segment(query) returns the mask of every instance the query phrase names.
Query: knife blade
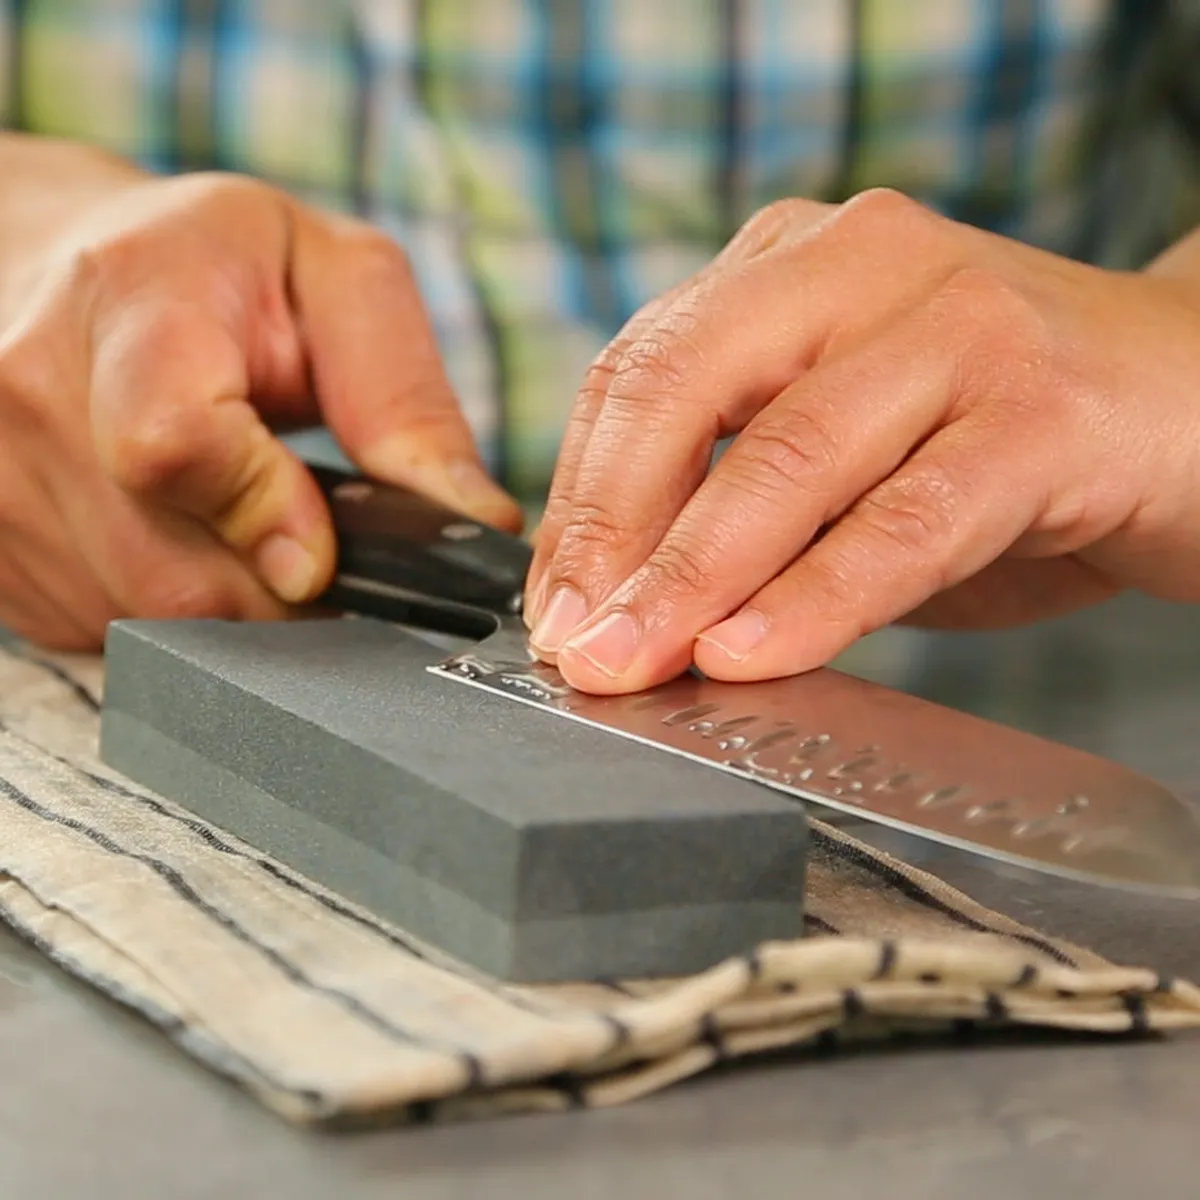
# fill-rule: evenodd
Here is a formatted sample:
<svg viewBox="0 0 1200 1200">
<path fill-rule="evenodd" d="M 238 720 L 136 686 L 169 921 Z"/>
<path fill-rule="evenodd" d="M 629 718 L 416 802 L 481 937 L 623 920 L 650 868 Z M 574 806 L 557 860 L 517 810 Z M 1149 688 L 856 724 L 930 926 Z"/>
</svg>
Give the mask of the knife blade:
<svg viewBox="0 0 1200 1200">
<path fill-rule="evenodd" d="M 330 505 L 339 544 L 339 571 L 326 600 L 345 610 L 479 640 L 428 668 L 451 686 L 471 686 L 703 763 L 812 805 L 1018 867 L 1105 885 L 1200 899 L 1200 814 L 1162 783 L 1104 758 L 827 667 L 791 677 L 749 684 L 706 679 L 694 671 L 639 694 L 600 697 L 578 692 L 531 652 L 520 614 L 522 586 L 532 552 L 526 541 L 481 524 L 414 494 L 329 468 L 313 468 Z"/>
</svg>

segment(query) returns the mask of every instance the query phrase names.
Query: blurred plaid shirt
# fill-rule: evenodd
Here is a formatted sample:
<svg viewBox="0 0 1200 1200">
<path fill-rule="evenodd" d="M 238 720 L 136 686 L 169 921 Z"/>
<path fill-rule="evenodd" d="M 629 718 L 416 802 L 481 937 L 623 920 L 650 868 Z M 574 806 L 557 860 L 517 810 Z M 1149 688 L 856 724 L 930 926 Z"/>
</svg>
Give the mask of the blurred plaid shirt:
<svg viewBox="0 0 1200 1200">
<path fill-rule="evenodd" d="M 1200 1 L 1181 0 L 0 0 L 0 125 L 99 144 L 161 171 L 215 168 L 254 174 L 320 206 L 360 213 L 406 246 L 430 307 L 453 380 L 493 466 L 519 493 L 536 497 L 545 487 L 576 387 L 590 358 L 640 304 L 702 266 L 757 207 L 789 193 L 836 201 L 875 184 L 897 187 L 954 217 L 1088 260 L 1135 267 L 1194 219 L 1200 82 Z"/>
</svg>

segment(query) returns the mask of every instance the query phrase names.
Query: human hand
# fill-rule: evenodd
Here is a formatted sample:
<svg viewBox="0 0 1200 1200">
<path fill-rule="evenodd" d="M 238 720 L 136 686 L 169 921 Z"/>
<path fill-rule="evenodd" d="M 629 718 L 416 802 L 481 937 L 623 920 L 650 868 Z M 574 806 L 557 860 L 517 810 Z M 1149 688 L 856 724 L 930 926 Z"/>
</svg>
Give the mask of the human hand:
<svg viewBox="0 0 1200 1200">
<path fill-rule="evenodd" d="M 580 391 L 563 446 L 531 569 L 526 605 L 534 649 L 579 689 L 601 693 L 639 691 L 695 665 L 712 678 L 746 681 L 796 673 L 827 663 L 860 636 L 898 620 L 948 626 L 996 627 L 1057 615 L 1131 587 L 1176 600 L 1200 600 L 1200 288 L 1174 273 L 1116 273 L 1085 266 L 949 221 L 892 192 L 878 190 L 838 207 L 799 200 L 777 203 L 755 217 L 706 270 L 638 314 L 595 362 Z M 734 433 L 734 441 L 709 473 L 714 444 Z"/>
<path fill-rule="evenodd" d="M 104 187 L 81 188 L 87 203 L 52 227 L 0 243 L 0 623 L 42 644 L 79 650 L 99 646 L 107 621 L 118 616 L 272 618 L 320 594 L 331 578 L 336 551 L 327 508 L 309 472 L 274 433 L 324 420 L 352 460 L 380 479 L 413 487 L 493 524 L 518 529 L 521 510 L 487 478 L 440 363 L 428 322 L 402 254 L 390 240 L 357 222 L 316 212 L 257 182 L 219 174 L 156 179 L 109 165 Z"/>
</svg>

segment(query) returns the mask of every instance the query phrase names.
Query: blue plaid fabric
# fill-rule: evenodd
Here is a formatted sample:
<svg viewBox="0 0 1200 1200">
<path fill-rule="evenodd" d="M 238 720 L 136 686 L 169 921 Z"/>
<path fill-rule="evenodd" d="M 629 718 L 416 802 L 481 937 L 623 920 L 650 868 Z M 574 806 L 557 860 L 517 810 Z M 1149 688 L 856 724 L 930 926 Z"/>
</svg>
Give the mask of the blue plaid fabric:
<svg viewBox="0 0 1200 1200">
<path fill-rule="evenodd" d="M 838 200 L 868 186 L 896 186 L 951 216 L 1091 261 L 1135 266 L 1196 219 L 1196 130 L 1200 122 L 1198 0 L 0 0 L 0 125 L 102 145 L 161 172 L 213 167 L 253 174 L 321 206 L 362 214 L 397 237 L 412 258 L 464 407 L 497 472 L 521 494 L 537 497 L 547 482 L 577 383 L 591 358 L 632 310 L 701 266 L 757 207 L 786 194 Z"/>
</svg>

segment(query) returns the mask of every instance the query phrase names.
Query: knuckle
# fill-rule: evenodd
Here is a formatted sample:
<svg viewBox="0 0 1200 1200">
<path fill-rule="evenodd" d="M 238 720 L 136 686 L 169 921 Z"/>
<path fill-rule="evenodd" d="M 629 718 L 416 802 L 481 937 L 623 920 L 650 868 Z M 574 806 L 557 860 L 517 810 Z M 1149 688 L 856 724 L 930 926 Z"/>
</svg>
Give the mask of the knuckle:
<svg viewBox="0 0 1200 1200">
<path fill-rule="evenodd" d="M 80 295 L 91 296 L 121 293 L 135 280 L 143 276 L 147 268 L 149 246 L 151 235 L 148 227 L 136 226 L 111 233 L 100 239 L 80 245 L 71 252 L 66 264 L 65 281 L 68 289 Z"/>
<path fill-rule="evenodd" d="M 613 370 L 607 386 L 607 399 L 638 409 L 657 409 L 676 400 L 685 390 L 695 371 L 703 359 L 687 327 L 690 323 L 684 318 L 673 323 L 673 327 L 663 324 L 646 333 L 626 348 Z"/>
<path fill-rule="evenodd" d="M 552 490 L 547 499 L 540 524 L 539 541 L 549 542 L 551 536 L 557 536 L 566 529 L 574 511 L 570 496 L 557 490 Z"/>
<path fill-rule="evenodd" d="M 607 345 L 592 361 L 585 372 L 577 394 L 578 400 L 582 405 L 590 406 L 603 399 L 607 393 L 612 379 L 632 344 L 628 338 L 618 338 Z"/>
<path fill-rule="evenodd" d="M 149 495 L 167 490 L 190 470 L 194 462 L 195 446 L 184 425 L 169 408 L 159 405 L 140 413 L 109 435 L 107 448 L 108 468 L 113 481 L 125 491 L 135 495 Z"/>
<path fill-rule="evenodd" d="M 722 466 L 730 483 L 761 498 L 775 498 L 781 493 L 812 490 L 818 480 L 829 478 L 836 472 L 839 462 L 837 439 L 823 421 L 806 412 L 794 412 L 784 421 L 766 421 L 735 443 Z"/>
<path fill-rule="evenodd" d="M 651 366 L 656 356 L 667 353 L 667 347 L 658 345 L 662 340 L 656 329 L 656 323 L 647 316 L 636 315 L 592 360 L 584 373 L 576 395 L 576 403 L 571 420 L 588 423 L 607 397 L 615 379 L 628 380 L 628 373 Z M 651 345 L 643 345 L 643 335 L 650 339 Z"/>
<path fill-rule="evenodd" d="M 797 198 L 787 197 L 774 200 L 760 208 L 741 226 L 734 243 L 741 249 L 752 255 L 769 248 L 787 234 L 800 214 L 804 211 L 804 206 Z"/>
<path fill-rule="evenodd" d="M 941 223 L 941 219 L 929 208 L 903 192 L 891 187 L 873 187 L 859 192 L 841 205 L 834 219 L 834 223 L 885 230 L 894 233 Z"/>
<path fill-rule="evenodd" d="M 266 205 L 283 206 L 283 193 L 261 180 L 213 170 L 154 181 L 155 203 L 144 211 L 132 212 L 122 223 L 74 246 L 65 260 L 65 279 L 69 287 L 91 294 L 123 291 L 128 285 L 161 275 L 164 259 L 186 261 L 192 271 L 210 266 L 213 249 L 222 245 L 222 239 L 210 236 L 215 228 L 238 228 Z"/>
<path fill-rule="evenodd" d="M 718 574 L 718 565 L 708 551 L 693 539 L 676 536 L 663 541 L 647 563 L 647 570 L 654 581 L 654 592 L 665 590 L 668 595 L 707 593 Z"/>
<path fill-rule="evenodd" d="M 762 206 L 745 222 L 744 229 L 774 230 L 790 222 L 803 205 L 794 197 L 782 197 L 773 200 Z"/>
<path fill-rule="evenodd" d="M 119 232 L 74 251 L 68 264 L 65 279 L 67 289 L 86 303 L 91 300 L 93 326 L 98 338 L 103 338 L 113 327 L 134 324 L 144 329 L 143 341 L 167 347 L 194 336 L 197 316 L 228 312 L 233 298 L 250 283 L 249 265 L 229 255 L 219 240 L 208 239 L 196 228 L 163 231 L 149 224 Z M 163 261 L 169 255 L 179 274 L 164 276 Z M 186 280 L 186 290 L 179 290 L 179 282 Z"/>
<path fill-rule="evenodd" d="M 92 402 L 96 442 L 111 478 L 126 491 L 139 495 L 168 491 L 204 457 L 211 440 L 211 408 L 176 395 L 142 394 L 141 390 L 115 393 L 110 389 L 94 394 Z M 207 339 L 207 331 L 189 305 L 156 301 L 130 319 L 113 352 L 126 368 L 135 361 L 167 359 L 186 348 L 188 360 L 214 362 L 226 350 L 222 339 Z M 217 398 L 222 402 L 232 402 L 233 396 Z"/>
<path fill-rule="evenodd" d="M 569 519 L 562 536 L 558 557 L 565 569 L 565 573 L 570 574 L 577 561 L 589 559 L 598 552 L 605 553 L 624 544 L 628 538 L 629 531 L 613 512 L 603 505 L 577 502 L 571 505 Z"/>
<path fill-rule="evenodd" d="M 956 538 L 966 497 L 960 483 L 935 464 L 926 464 L 894 478 L 879 486 L 859 502 L 859 516 L 876 535 L 885 539 L 905 553 L 925 557 L 935 553 L 938 547 L 950 545 Z"/>
<path fill-rule="evenodd" d="M 193 172 L 182 185 L 201 202 L 213 204 L 235 204 L 256 203 L 277 197 L 279 193 L 264 181 L 247 175 L 216 170 Z"/>
<path fill-rule="evenodd" d="M 168 200 L 162 211 L 166 216 L 184 209 L 191 214 L 204 214 L 218 220 L 228 219 L 236 222 L 261 205 L 281 205 L 284 201 L 283 192 L 265 181 L 231 171 L 203 170 L 159 181 L 155 184 Z"/>
<path fill-rule="evenodd" d="M 357 224 L 339 234 L 341 244 L 361 284 L 371 294 L 392 291 L 398 287 L 412 286 L 414 279 L 414 272 L 408 255 L 397 241 L 382 232 Z"/>
</svg>

